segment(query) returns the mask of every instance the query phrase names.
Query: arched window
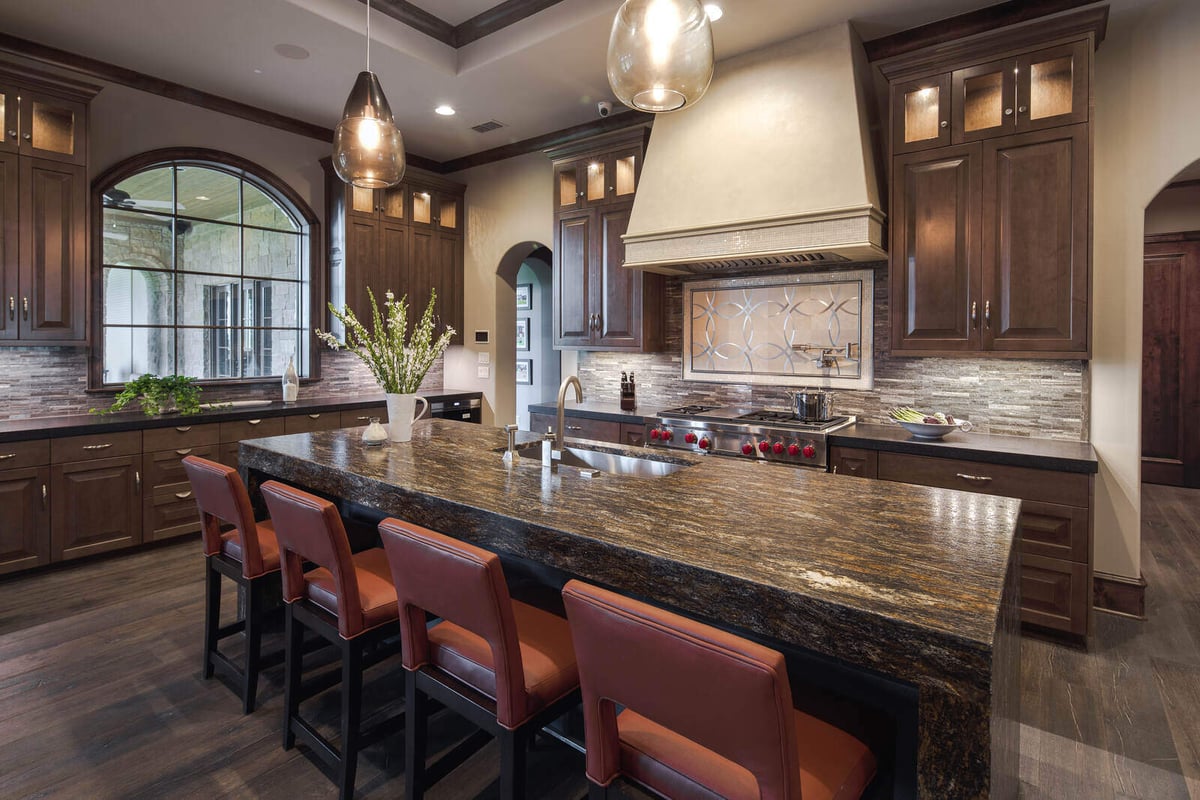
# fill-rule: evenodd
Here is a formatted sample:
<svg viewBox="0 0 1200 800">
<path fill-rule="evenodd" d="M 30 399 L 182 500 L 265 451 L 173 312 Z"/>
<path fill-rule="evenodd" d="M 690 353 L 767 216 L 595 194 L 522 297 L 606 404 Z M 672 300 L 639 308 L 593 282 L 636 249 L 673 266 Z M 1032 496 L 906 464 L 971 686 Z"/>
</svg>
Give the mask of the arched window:
<svg viewBox="0 0 1200 800">
<path fill-rule="evenodd" d="M 316 219 L 305 203 L 285 184 L 249 162 L 223 152 L 190 150 L 157 151 L 132 158 L 102 175 L 94 184 L 99 264 L 94 273 L 100 304 L 93 327 L 101 358 L 94 359 L 90 383 L 95 388 L 118 385 L 145 373 L 187 375 L 206 382 L 254 382 L 280 376 L 292 358 L 301 377 L 313 377 L 311 310 L 316 300 L 312 278 Z"/>
</svg>

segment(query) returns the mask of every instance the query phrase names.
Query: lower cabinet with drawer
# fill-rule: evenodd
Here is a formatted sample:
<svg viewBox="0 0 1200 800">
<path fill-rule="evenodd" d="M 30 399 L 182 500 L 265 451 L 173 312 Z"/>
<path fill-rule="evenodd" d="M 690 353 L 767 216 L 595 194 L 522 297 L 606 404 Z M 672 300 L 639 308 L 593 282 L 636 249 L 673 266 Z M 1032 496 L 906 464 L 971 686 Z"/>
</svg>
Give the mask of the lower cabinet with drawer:
<svg viewBox="0 0 1200 800">
<path fill-rule="evenodd" d="M 842 474 L 1012 497 L 1023 500 L 1017 527 L 1021 557 L 1021 617 L 1024 625 L 1084 641 L 1090 630 L 1092 570 L 1092 503 L 1094 484 L 1092 475 L 935 457 L 835 446 L 830 449 L 831 470 Z"/>
<path fill-rule="evenodd" d="M 55 464 L 51 467 L 50 495 L 54 511 L 51 518 L 51 559 L 56 562 L 135 545 L 141 543 L 141 457 L 133 454 L 114 457 Z"/>
<path fill-rule="evenodd" d="M 199 517 L 189 482 L 183 468 L 182 459 L 189 455 L 216 461 L 218 446 L 216 443 L 143 453 L 142 468 L 144 489 L 142 494 L 143 542 L 155 541 L 200 531 Z"/>
<path fill-rule="evenodd" d="M 50 478 L 49 466 L 0 469 L 0 527 L 0 574 L 34 567 L 49 563 L 50 557 L 49 516 L 48 497 Z"/>
<path fill-rule="evenodd" d="M 601 420 L 568 414 L 564 415 L 564 437 L 586 439 L 635 446 L 644 445 L 644 426 L 640 424 Z M 544 414 L 530 413 L 530 431 L 543 434 L 554 427 L 557 423 L 555 416 Z"/>
</svg>

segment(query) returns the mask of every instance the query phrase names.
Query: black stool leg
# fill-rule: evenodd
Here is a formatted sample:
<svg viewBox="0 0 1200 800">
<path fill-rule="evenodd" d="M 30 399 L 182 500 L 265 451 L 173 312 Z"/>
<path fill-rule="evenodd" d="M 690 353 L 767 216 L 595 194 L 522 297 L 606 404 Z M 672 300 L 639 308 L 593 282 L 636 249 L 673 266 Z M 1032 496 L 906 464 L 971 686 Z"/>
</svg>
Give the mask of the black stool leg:
<svg viewBox="0 0 1200 800">
<path fill-rule="evenodd" d="M 525 800 L 526 757 L 528 733 L 524 730 L 519 729 L 514 731 L 503 730 L 499 735 L 501 747 L 501 765 L 500 792 L 502 800 Z"/>
<path fill-rule="evenodd" d="M 260 664 L 262 629 L 262 608 L 263 602 L 261 581 L 250 580 L 246 585 L 245 627 L 246 641 L 246 655 L 242 689 L 243 699 L 243 710 L 245 714 L 252 713 L 255 707 Z"/>
<path fill-rule="evenodd" d="M 303 625 L 295 619 L 291 603 L 285 606 L 285 653 L 284 718 L 283 749 L 288 750 L 294 746 L 295 736 L 291 723 L 298 715 L 301 687 L 301 671 L 303 652 Z"/>
<path fill-rule="evenodd" d="M 611 787 L 604 787 L 590 781 L 588 781 L 588 796 L 587 800 L 618 800 L 618 794 L 614 791 L 610 791 Z"/>
<path fill-rule="evenodd" d="M 221 574 L 214 568 L 211 556 L 206 556 L 206 598 L 204 655 L 202 673 L 203 679 L 210 679 L 214 673 L 212 654 L 216 651 L 218 640 L 218 630 L 220 626 L 220 612 Z"/>
<path fill-rule="evenodd" d="M 425 785 L 425 773 L 427 726 L 427 697 L 416 687 L 416 672 L 406 671 L 405 742 L 405 800 L 423 800 Z"/>
<path fill-rule="evenodd" d="M 341 800 L 352 800 L 354 793 L 354 786 L 357 764 L 362 695 L 362 646 L 358 641 L 342 641 L 342 652 L 341 762 L 339 766 L 339 784 Z"/>
</svg>

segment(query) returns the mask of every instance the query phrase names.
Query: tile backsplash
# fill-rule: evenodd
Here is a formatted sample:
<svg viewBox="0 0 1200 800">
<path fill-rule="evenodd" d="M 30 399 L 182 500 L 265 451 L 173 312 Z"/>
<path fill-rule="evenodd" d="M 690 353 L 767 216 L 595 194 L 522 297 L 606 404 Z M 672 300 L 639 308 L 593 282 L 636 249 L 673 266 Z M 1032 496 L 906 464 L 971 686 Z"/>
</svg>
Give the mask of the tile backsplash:
<svg viewBox="0 0 1200 800">
<path fill-rule="evenodd" d="M 1073 440 L 1087 439 L 1089 399 L 1086 361 L 1073 360 L 1034 360 L 963 358 L 902 358 L 889 355 L 890 337 L 886 263 L 875 267 L 875 382 L 872 390 L 834 390 L 834 412 L 854 415 L 864 422 L 886 422 L 889 408 L 903 405 L 948 413 L 971 420 L 979 431 L 987 433 Z M 698 382 L 682 380 L 682 292 L 680 279 L 670 279 L 666 288 L 666 330 L 667 352 L 654 354 L 581 352 L 577 371 L 588 400 L 619 402 L 620 371 L 636 372 L 639 408 L 651 412 L 689 402 L 713 402 L 719 404 L 787 405 L 788 399 L 781 387 Z"/>
<path fill-rule="evenodd" d="M 0 420 L 87 413 L 91 407 L 107 407 L 112 401 L 112 394 L 86 394 L 87 352 L 84 348 L 43 347 L 0 347 Z M 347 400 L 381 394 L 378 386 L 368 369 L 352 354 L 321 349 L 322 381 L 301 385 L 300 398 L 333 397 Z M 281 388 L 277 382 L 234 387 L 217 387 L 206 389 L 202 396 L 204 402 L 259 399 L 281 399 Z M 440 390 L 443 384 L 443 359 L 438 359 L 421 385 L 428 390 Z"/>
</svg>

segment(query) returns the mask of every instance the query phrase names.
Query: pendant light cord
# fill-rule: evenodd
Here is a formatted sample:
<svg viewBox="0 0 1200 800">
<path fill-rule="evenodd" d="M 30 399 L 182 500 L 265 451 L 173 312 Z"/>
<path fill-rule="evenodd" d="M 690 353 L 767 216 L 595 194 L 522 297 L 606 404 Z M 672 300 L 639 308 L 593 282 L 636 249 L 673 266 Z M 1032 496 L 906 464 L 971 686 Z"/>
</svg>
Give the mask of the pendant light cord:
<svg viewBox="0 0 1200 800">
<path fill-rule="evenodd" d="M 370 48 L 371 44 L 370 27 L 370 0 L 366 0 L 367 9 L 366 28 L 366 36 L 367 40 L 366 45 L 366 70 L 370 73 Z"/>
</svg>

